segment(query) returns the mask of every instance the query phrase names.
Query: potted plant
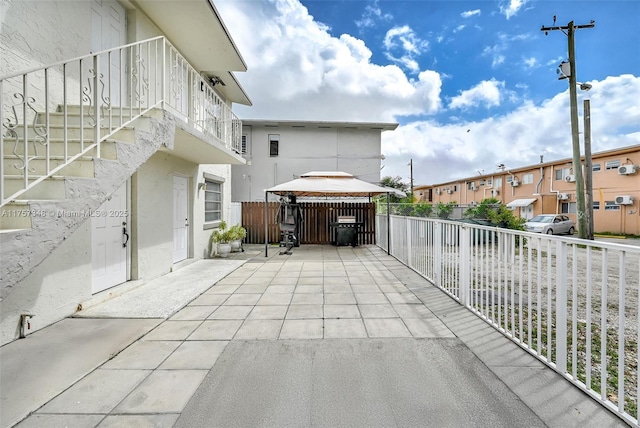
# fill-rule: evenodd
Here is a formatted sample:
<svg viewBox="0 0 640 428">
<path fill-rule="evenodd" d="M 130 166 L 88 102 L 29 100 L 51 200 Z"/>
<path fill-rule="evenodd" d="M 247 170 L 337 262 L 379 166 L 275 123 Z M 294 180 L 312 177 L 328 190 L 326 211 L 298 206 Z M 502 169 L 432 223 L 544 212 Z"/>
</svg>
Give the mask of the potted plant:
<svg viewBox="0 0 640 428">
<path fill-rule="evenodd" d="M 231 247 L 231 251 L 234 252 L 240 251 L 242 241 L 246 236 L 247 232 L 246 229 L 239 224 L 236 224 L 229 229 L 231 239 L 230 241 Z"/>
<path fill-rule="evenodd" d="M 212 246 L 211 253 L 212 256 L 217 253 L 221 257 L 227 257 L 231 251 L 231 246 L 230 242 L 232 239 L 232 234 L 228 228 L 227 230 L 227 225 L 225 221 L 221 221 L 217 229 L 212 232 L 211 237 Z"/>
</svg>

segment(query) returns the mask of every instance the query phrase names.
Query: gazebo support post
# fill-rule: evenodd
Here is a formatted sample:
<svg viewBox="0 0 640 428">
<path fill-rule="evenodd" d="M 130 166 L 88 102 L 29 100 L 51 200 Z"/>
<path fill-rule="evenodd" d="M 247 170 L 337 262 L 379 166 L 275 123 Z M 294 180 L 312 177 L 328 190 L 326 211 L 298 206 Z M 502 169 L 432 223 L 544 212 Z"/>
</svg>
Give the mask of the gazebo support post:
<svg viewBox="0 0 640 428">
<path fill-rule="evenodd" d="M 265 191 L 265 199 L 264 212 L 265 234 L 265 257 L 268 257 L 268 195 L 269 191 Z"/>
</svg>

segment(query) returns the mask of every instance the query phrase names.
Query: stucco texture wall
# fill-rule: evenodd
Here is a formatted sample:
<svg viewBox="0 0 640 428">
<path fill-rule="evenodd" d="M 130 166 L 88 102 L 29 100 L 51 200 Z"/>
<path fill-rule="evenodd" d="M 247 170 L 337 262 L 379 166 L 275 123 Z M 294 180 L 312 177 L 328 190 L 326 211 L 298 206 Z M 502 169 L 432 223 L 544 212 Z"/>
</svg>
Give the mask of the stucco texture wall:
<svg viewBox="0 0 640 428">
<path fill-rule="evenodd" d="M 91 296 L 92 263 L 91 258 L 91 221 L 86 221 L 58 247 L 17 287 L 0 304 L 0 343 L 6 343 L 18 337 L 19 333 L 19 320 L 20 314 L 27 313 L 35 315 L 31 320 L 32 332 L 58 321 L 75 312 L 77 305 Z"/>
<path fill-rule="evenodd" d="M 152 279 L 170 272 L 173 262 L 173 178 L 174 174 L 190 177 L 194 176 L 197 170 L 197 165 L 172 156 L 165 152 L 157 152 L 143 165 L 139 168 L 132 183 L 132 214 L 134 218 L 135 230 L 132 238 L 135 243 L 133 248 L 132 263 L 132 276 L 137 279 Z"/>
</svg>

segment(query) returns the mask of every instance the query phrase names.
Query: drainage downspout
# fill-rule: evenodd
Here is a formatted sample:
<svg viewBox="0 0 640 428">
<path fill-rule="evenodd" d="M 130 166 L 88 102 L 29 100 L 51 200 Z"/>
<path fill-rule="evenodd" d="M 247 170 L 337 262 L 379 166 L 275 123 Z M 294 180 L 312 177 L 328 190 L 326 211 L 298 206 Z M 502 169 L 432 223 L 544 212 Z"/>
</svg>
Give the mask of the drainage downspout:
<svg viewBox="0 0 640 428">
<path fill-rule="evenodd" d="M 544 177 L 544 167 L 542 166 L 540 168 L 540 179 L 536 185 L 536 189 L 534 195 L 540 195 L 539 190 L 541 184 L 542 184 Z M 542 164 L 543 162 L 543 155 L 540 155 L 540 163 Z"/>
<path fill-rule="evenodd" d="M 558 214 L 558 199 L 557 197 L 560 192 L 561 191 L 555 190 L 553 188 L 553 177 L 555 177 L 554 172 L 554 165 L 551 165 L 551 173 L 550 188 L 550 192 L 556 194 L 556 210 L 555 214 Z"/>
</svg>

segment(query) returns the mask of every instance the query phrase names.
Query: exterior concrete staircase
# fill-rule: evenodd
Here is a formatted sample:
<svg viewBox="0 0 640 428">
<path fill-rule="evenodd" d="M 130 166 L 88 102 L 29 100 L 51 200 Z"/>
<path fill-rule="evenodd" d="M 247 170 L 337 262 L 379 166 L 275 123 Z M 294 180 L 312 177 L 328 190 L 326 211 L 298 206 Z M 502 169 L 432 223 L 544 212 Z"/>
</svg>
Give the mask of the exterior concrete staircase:
<svg viewBox="0 0 640 428">
<path fill-rule="evenodd" d="M 32 125 L 15 127 L 13 138 L 4 137 L 2 151 L 5 194 L 10 195 L 24 188 L 24 151 L 23 134 L 27 132 L 29 167 L 28 181 L 39 182 L 19 195 L 19 199 L 8 200 L 0 209 L 0 245 L 3 251 L 0 266 L 1 283 L 0 298 L 4 298 L 25 278 L 59 245 L 83 223 L 91 218 L 90 214 L 100 207 L 112 193 L 116 190 L 152 155 L 162 147 L 173 148 L 175 130 L 174 115 L 154 108 L 105 139 L 101 135 L 99 144 L 76 159 L 66 164 L 65 160 L 78 154 L 93 143 L 95 127 L 87 123 L 89 117 L 77 106 L 67 106 L 66 116 L 60 111 L 48 115 L 48 143 L 42 145 L 38 140 L 38 127 L 45 127 L 37 118 Z M 127 108 L 112 108 L 110 112 L 116 116 L 131 114 Z M 49 163 L 49 171 L 60 165 L 66 166 L 47 178 L 47 158 Z M 100 127 L 99 133 L 105 135 L 108 128 Z M 66 146 L 63 121 L 66 117 Z"/>
</svg>

